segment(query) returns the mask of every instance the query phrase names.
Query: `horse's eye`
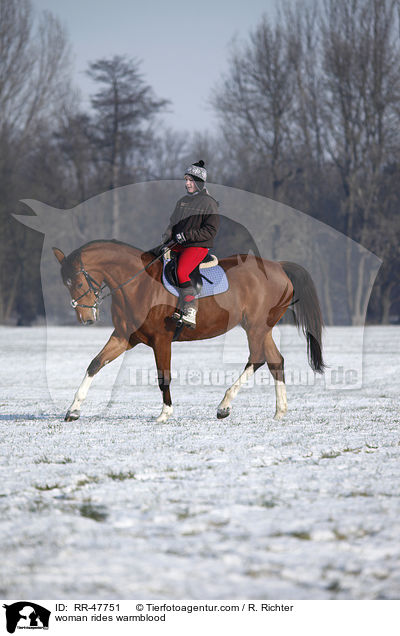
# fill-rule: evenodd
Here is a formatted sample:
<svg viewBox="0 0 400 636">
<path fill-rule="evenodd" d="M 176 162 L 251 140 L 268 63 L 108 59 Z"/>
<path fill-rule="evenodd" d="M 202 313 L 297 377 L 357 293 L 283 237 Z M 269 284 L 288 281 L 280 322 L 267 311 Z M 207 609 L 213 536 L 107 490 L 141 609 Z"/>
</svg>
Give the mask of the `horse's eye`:
<svg viewBox="0 0 400 636">
<path fill-rule="evenodd" d="M 78 288 L 82 288 L 83 287 L 83 283 L 79 283 Z"/>
</svg>

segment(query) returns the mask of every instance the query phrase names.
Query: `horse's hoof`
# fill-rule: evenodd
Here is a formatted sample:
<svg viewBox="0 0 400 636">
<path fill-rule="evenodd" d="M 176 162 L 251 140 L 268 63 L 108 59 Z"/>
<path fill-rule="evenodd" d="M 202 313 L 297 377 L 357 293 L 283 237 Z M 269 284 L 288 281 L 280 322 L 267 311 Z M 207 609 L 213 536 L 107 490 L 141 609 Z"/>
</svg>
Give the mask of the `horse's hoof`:
<svg viewBox="0 0 400 636">
<path fill-rule="evenodd" d="M 66 415 L 65 416 L 65 421 L 69 422 L 77 420 L 80 416 L 80 411 L 76 410 L 72 410 L 74 411 L 67 411 Z"/>
<path fill-rule="evenodd" d="M 218 419 L 222 419 L 227 417 L 230 415 L 231 409 L 230 407 L 225 407 L 227 408 L 219 408 L 217 411 L 217 417 Z"/>
<path fill-rule="evenodd" d="M 156 419 L 155 421 L 158 423 L 163 423 L 167 421 L 172 414 L 173 412 L 173 407 L 168 405 L 164 404 L 161 413 Z"/>
<path fill-rule="evenodd" d="M 155 421 L 158 423 L 163 423 L 167 421 L 168 420 L 168 416 L 164 414 L 162 414 L 156 418 Z"/>
<path fill-rule="evenodd" d="M 278 411 L 275 413 L 274 420 L 281 420 L 285 416 L 286 412 L 287 411 Z"/>
</svg>

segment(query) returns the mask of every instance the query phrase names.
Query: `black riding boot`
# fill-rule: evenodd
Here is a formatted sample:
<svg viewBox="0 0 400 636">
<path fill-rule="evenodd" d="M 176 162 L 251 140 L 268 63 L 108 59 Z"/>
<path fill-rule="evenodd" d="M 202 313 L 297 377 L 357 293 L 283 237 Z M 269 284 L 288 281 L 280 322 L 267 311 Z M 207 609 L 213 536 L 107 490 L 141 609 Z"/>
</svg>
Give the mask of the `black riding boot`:
<svg viewBox="0 0 400 636">
<path fill-rule="evenodd" d="M 191 282 L 189 281 L 180 285 L 180 293 L 177 308 L 173 314 L 173 318 L 178 320 L 180 319 L 189 327 L 195 328 L 196 324 L 197 303 L 195 296 L 195 291 Z"/>
</svg>

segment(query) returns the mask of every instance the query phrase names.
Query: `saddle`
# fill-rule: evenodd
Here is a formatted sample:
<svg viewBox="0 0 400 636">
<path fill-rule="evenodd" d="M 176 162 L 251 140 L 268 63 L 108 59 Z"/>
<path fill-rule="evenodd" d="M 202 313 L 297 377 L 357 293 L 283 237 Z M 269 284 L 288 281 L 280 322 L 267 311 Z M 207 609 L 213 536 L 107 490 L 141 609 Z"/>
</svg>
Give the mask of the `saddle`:
<svg viewBox="0 0 400 636">
<path fill-rule="evenodd" d="M 218 265 L 218 259 L 215 255 L 207 254 L 203 260 L 192 272 L 189 276 L 196 294 L 196 296 L 200 295 L 203 285 L 203 280 L 207 281 L 211 286 L 215 282 L 209 278 L 204 271 L 217 265 Z M 178 259 L 176 254 L 170 250 L 164 254 L 164 261 L 165 265 L 164 270 L 164 275 L 167 282 L 174 287 L 179 287 L 179 283 L 177 275 L 177 263 Z"/>
</svg>

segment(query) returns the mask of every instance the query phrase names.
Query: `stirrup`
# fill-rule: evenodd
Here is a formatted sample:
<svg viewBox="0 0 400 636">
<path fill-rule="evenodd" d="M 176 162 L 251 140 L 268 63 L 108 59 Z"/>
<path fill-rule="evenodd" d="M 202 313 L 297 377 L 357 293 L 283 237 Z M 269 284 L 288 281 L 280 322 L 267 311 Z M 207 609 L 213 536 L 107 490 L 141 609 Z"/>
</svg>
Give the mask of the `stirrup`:
<svg viewBox="0 0 400 636">
<path fill-rule="evenodd" d="M 177 308 L 176 308 L 171 318 L 174 320 L 178 321 L 181 320 L 182 315 L 182 311 Z"/>
</svg>

